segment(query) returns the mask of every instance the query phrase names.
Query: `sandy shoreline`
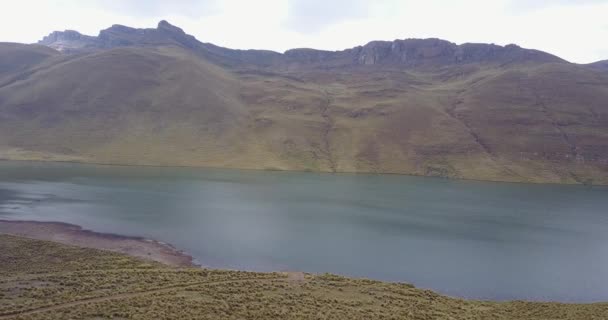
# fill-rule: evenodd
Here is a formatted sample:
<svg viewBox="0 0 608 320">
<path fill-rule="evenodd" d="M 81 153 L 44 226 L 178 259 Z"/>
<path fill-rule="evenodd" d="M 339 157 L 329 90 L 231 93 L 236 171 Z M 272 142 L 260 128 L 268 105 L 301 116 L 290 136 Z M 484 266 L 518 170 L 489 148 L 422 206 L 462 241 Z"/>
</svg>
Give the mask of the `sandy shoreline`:
<svg viewBox="0 0 608 320">
<path fill-rule="evenodd" d="M 193 258 L 189 255 L 168 244 L 149 239 L 96 232 L 84 229 L 79 226 L 65 223 L 55 222 L 22 221 L 14 220 L 0 220 L 0 233 L 29 238 L 50 241 L 70 245 L 104 250 L 126 254 L 135 257 L 150 260 L 177 267 L 189 267 L 196 266 L 193 262 Z"/>
</svg>

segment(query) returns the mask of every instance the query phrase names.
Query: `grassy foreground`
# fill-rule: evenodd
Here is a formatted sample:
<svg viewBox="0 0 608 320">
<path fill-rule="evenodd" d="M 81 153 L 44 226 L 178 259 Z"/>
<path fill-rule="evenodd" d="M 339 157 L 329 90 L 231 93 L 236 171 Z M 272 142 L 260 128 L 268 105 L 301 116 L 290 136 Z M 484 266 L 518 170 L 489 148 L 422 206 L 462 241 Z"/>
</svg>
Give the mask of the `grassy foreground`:
<svg viewBox="0 0 608 320">
<path fill-rule="evenodd" d="M 460 300 L 446 297 L 405 284 L 393 284 L 367 280 L 358 280 L 329 275 L 307 275 L 296 273 L 260 273 L 196 269 L 179 269 L 137 259 L 116 253 L 76 247 L 0 234 L 0 319 L 608 319 L 608 304 L 570 304 L 515 302 L 502 303 Z"/>
</svg>

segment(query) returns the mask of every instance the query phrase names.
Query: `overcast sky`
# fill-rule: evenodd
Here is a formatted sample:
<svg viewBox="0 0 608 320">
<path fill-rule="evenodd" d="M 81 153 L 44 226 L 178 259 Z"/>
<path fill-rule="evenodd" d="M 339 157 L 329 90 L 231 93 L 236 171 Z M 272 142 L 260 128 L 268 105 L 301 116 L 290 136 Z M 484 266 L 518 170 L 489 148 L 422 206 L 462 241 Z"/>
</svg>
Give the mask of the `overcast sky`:
<svg viewBox="0 0 608 320">
<path fill-rule="evenodd" d="M 137 27 L 155 27 L 159 20 L 165 19 L 202 41 L 232 48 L 247 49 L 268 49 L 282 52 L 287 49 L 302 47 L 335 50 L 361 45 L 373 40 L 386 40 L 435 37 L 458 43 L 471 42 L 495 43 L 502 45 L 512 43 L 549 52 L 573 62 L 586 63 L 608 58 L 608 0 L 364 0 L 128 0 L 3 0 L 0 24 L 0 41 L 33 43 L 54 30 L 74 29 L 86 34 L 97 35 L 99 30 L 114 24 L 122 24 Z"/>
</svg>

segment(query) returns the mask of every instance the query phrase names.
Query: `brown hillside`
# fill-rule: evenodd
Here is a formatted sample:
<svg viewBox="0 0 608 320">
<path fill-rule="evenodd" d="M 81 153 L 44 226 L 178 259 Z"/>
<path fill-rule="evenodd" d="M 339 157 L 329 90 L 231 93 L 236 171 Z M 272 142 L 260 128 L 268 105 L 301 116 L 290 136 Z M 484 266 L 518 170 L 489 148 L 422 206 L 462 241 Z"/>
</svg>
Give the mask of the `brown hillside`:
<svg viewBox="0 0 608 320">
<path fill-rule="evenodd" d="M 79 157 L 86 161 L 157 164 L 180 164 L 180 153 L 194 154 L 206 150 L 204 157 L 226 157 L 237 153 L 228 151 L 238 147 L 239 138 L 235 135 L 243 123 L 244 109 L 237 97 L 238 82 L 230 75 L 178 48 L 167 47 L 154 49 L 120 48 L 77 57 L 59 65 L 32 74 L 26 79 L 0 89 L 2 108 L 0 144 L 9 148 Z M 208 154 L 212 147 L 214 154 Z"/>
</svg>

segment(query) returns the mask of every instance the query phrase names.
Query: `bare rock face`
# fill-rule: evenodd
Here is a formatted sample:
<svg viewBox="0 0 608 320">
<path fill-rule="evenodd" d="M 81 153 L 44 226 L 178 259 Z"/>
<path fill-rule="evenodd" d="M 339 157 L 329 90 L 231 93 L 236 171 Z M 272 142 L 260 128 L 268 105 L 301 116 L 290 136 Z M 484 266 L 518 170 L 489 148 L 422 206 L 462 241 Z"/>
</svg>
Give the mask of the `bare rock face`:
<svg viewBox="0 0 608 320">
<path fill-rule="evenodd" d="M 91 47 L 97 47 L 97 38 L 80 34 L 79 32 L 72 30 L 67 30 L 65 31 L 56 31 L 43 38 L 38 44 L 45 45 L 52 48 L 62 52 L 69 52 L 86 48 Z"/>
<path fill-rule="evenodd" d="M 538 62 L 559 62 L 563 60 L 549 54 L 533 50 L 524 49 L 515 45 L 509 45 L 504 47 L 492 44 L 480 44 L 468 43 L 459 45 L 440 39 L 408 39 L 404 40 L 396 40 L 391 42 L 379 41 L 371 42 L 357 50 L 356 62 L 361 65 L 375 65 L 379 64 L 390 65 L 419 66 L 436 66 L 473 63 L 501 63 L 533 61 Z"/>
<path fill-rule="evenodd" d="M 368 65 L 383 64 L 420 65 L 432 63 L 433 64 L 447 64 L 453 62 L 453 54 L 457 47 L 456 45 L 447 41 L 436 39 L 408 39 L 406 40 L 396 40 L 392 42 L 382 41 L 377 41 L 371 42 L 361 48 L 357 60 L 359 64 Z"/>
<path fill-rule="evenodd" d="M 520 62 L 564 62 L 560 58 L 540 51 L 524 49 L 515 45 L 509 45 L 504 47 L 492 44 L 476 44 L 470 43 L 459 45 L 440 39 L 407 39 L 391 41 L 374 41 L 362 46 L 335 52 L 310 49 L 295 49 L 285 52 L 286 63 L 302 65 L 308 64 L 323 67 L 369 66 L 373 65 L 397 67 L 437 67 L 458 64 L 481 63 L 493 63 L 502 64 Z"/>
<path fill-rule="evenodd" d="M 98 46 L 101 47 L 109 48 L 121 46 L 128 46 L 137 44 L 137 39 L 139 35 L 143 35 L 144 31 L 141 29 L 137 29 L 124 26 L 120 25 L 113 25 L 113 26 L 100 32 L 97 38 Z"/>
</svg>

